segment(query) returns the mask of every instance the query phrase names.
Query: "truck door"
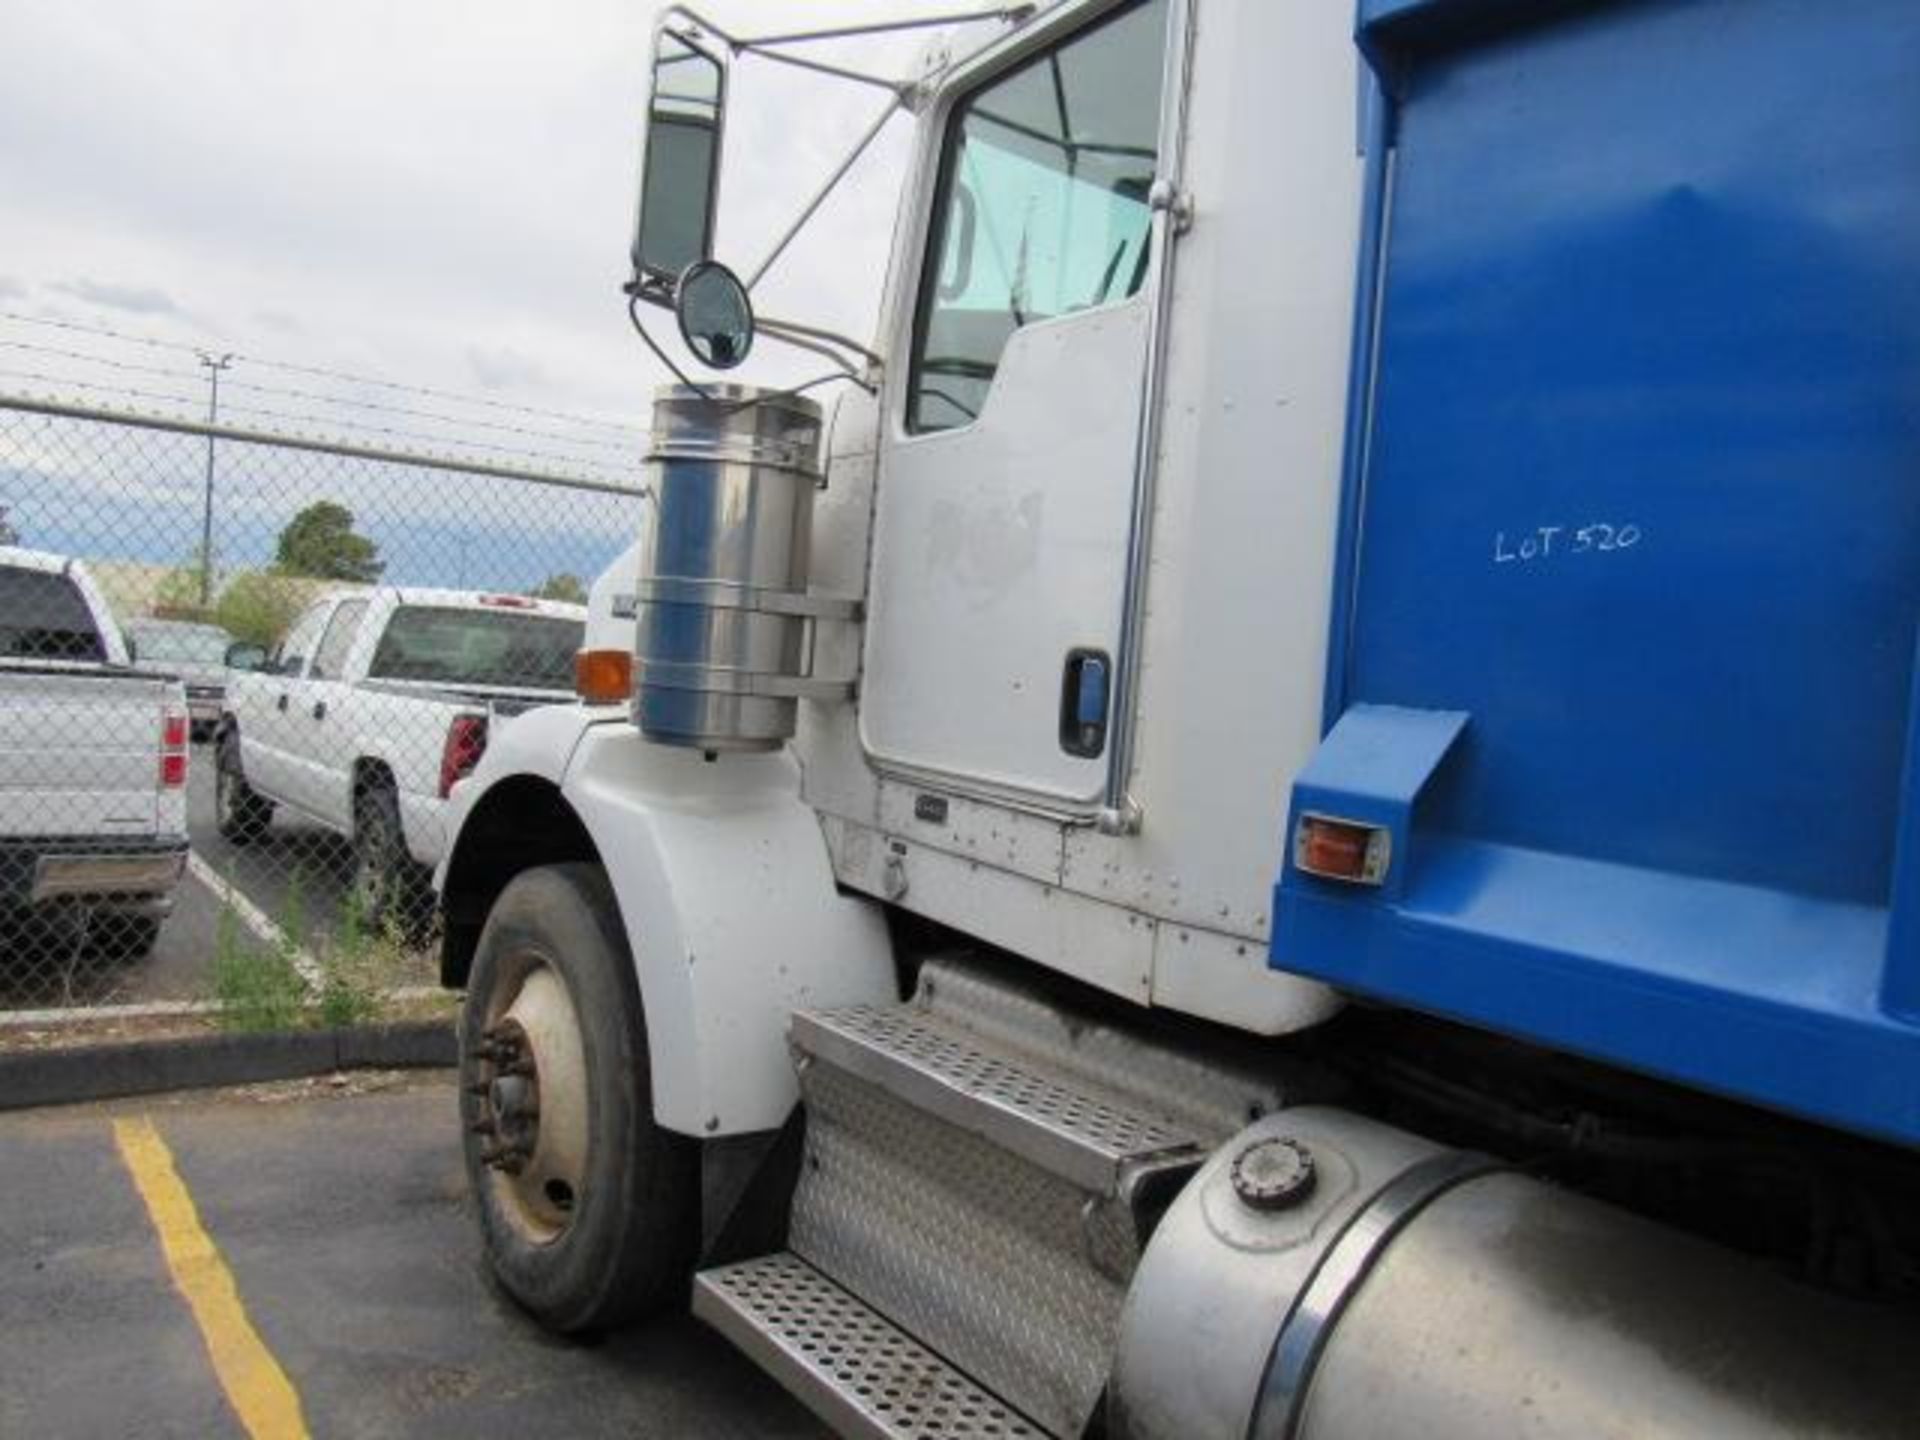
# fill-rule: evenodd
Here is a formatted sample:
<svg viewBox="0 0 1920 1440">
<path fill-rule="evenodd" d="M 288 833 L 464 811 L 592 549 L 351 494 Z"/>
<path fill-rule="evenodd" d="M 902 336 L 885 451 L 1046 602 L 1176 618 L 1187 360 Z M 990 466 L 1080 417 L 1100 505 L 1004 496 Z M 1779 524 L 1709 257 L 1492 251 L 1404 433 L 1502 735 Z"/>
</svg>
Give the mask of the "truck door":
<svg viewBox="0 0 1920 1440">
<path fill-rule="evenodd" d="M 330 826 L 350 830 L 352 821 L 352 766 L 357 758 L 351 686 L 346 682 L 345 667 L 368 607 L 367 600 L 355 599 L 338 603 L 312 659 L 300 699 L 301 711 L 292 718 L 295 731 L 304 737 L 295 748 L 293 784 L 298 792 L 289 797 Z"/>
<path fill-rule="evenodd" d="M 1148 352 L 1153 228 L 1149 197 L 1162 140 L 1162 91 L 1168 32 L 1168 0 L 1143 0 L 1056 35 L 948 101 L 910 314 L 897 316 L 895 372 L 882 435 L 862 725 L 865 744 L 879 766 L 956 778 L 966 785 L 1082 807 L 1098 799 L 1105 775 L 1107 712 L 1125 588 L 1134 460 Z"/>
<path fill-rule="evenodd" d="M 277 646 L 268 670 L 238 678 L 236 709 L 239 716 L 243 767 L 251 785 L 273 799 L 299 801 L 294 791 L 296 755 L 305 738 L 303 716 L 296 703 L 309 659 L 319 641 L 332 601 L 318 601 L 301 614 Z"/>
</svg>

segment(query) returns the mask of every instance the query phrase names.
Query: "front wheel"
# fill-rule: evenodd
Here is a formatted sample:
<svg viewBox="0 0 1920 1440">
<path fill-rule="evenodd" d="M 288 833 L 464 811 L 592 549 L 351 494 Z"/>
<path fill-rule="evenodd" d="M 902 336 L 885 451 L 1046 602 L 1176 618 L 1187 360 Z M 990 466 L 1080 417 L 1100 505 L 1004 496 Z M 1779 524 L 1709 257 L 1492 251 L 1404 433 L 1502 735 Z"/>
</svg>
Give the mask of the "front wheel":
<svg viewBox="0 0 1920 1440">
<path fill-rule="evenodd" d="M 510 883 L 492 908 L 475 954 L 462 1021 L 461 1100 L 466 1165 L 490 1267 L 507 1293 L 551 1330 L 569 1333 L 604 1329 L 683 1303 L 699 1239 L 698 1151 L 694 1142 L 654 1124 L 644 1015 L 628 945 L 610 886 L 598 865 L 568 864 L 525 870 Z"/>
</svg>

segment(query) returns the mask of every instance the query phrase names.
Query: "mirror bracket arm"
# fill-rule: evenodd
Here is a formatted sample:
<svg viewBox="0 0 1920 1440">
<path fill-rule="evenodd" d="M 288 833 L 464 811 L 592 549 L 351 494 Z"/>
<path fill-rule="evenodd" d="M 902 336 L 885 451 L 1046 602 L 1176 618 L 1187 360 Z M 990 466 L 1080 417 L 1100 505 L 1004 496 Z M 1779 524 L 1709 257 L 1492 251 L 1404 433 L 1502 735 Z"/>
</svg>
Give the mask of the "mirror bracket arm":
<svg viewBox="0 0 1920 1440">
<path fill-rule="evenodd" d="M 849 352 L 864 362 L 865 372 L 875 376 L 884 369 L 884 359 L 881 355 L 847 336 L 838 332 L 796 322 L 760 316 L 756 318 L 757 327 L 770 338 L 823 355 L 842 365 L 849 374 L 863 373 L 849 364 L 838 351 Z"/>
<path fill-rule="evenodd" d="M 883 130 L 896 112 L 907 106 L 903 96 L 896 90 L 892 99 L 875 118 L 754 270 L 746 277 L 745 286 L 750 293 L 774 264 Z"/>
<path fill-rule="evenodd" d="M 620 292 L 633 300 L 669 309 L 674 306 L 674 279 L 649 271 L 636 275 L 621 284 Z"/>
<path fill-rule="evenodd" d="M 748 37 L 735 43 L 738 48 L 764 48 L 977 22 L 998 21 L 1017 26 L 1031 18 L 1038 7 L 1033 3 L 1018 3 L 982 10 L 974 10 Z"/>
</svg>

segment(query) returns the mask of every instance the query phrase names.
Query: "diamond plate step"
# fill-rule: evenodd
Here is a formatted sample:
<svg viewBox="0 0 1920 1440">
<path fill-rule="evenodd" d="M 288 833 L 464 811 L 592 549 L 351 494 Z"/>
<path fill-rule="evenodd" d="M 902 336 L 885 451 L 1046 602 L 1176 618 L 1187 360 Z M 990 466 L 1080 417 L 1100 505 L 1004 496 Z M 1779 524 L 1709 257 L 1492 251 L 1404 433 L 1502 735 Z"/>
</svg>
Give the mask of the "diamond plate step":
<svg viewBox="0 0 1920 1440">
<path fill-rule="evenodd" d="M 1207 1139 L 1185 1122 L 1039 1062 L 928 1009 L 911 1003 L 894 1006 L 861 1005 L 794 1013 L 789 1038 L 797 1052 L 846 1071 L 943 1120 L 988 1139 L 1045 1170 L 1096 1194 L 1118 1194 L 1131 1166 L 1179 1156 L 1198 1157 Z"/>
<path fill-rule="evenodd" d="M 840 1434 L 901 1440 L 1041 1440 L 1044 1432 L 798 1257 L 784 1252 L 704 1272 L 695 1277 L 692 1311 L 737 1346 Z"/>
</svg>

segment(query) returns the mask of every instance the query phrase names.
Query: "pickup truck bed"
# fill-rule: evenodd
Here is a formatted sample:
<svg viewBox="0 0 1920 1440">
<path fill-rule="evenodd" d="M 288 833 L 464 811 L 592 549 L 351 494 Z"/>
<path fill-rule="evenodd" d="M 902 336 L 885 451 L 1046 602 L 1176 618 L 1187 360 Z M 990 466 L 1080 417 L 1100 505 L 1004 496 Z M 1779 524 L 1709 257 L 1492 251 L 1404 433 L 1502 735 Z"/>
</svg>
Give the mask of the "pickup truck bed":
<svg viewBox="0 0 1920 1440">
<path fill-rule="evenodd" d="M 185 793 L 189 720 L 180 680 L 132 671 L 119 632 L 82 566 L 58 557 L 0 548 L 0 836 L 0 956 L 33 947 L 32 940 L 73 930 L 67 922 L 111 912 L 117 949 L 144 953 L 168 910 L 187 852 Z"/>
</svg>

